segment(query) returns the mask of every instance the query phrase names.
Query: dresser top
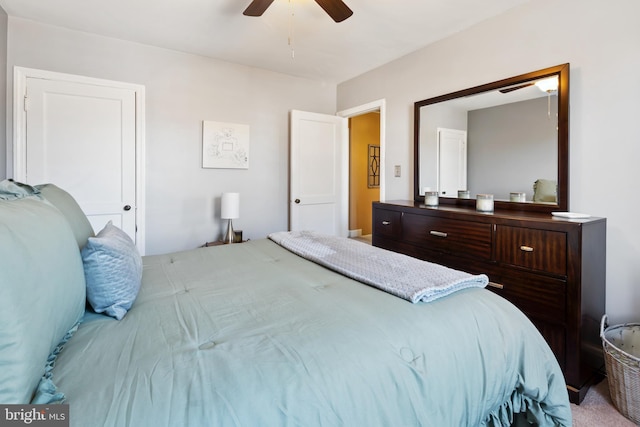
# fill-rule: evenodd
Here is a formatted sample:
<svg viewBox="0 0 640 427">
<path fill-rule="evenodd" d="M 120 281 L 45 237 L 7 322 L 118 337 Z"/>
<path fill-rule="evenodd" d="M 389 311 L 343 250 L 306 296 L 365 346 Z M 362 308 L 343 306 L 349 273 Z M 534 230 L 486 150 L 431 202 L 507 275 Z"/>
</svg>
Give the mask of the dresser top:
<svg viewBox="0 0 640 427">
<path fill-rule="evenodd" d="M 574 223 L 581 224 L 606 221 L 605 218 L 591 216 L 587 218 L 566 218 L 554 216 L 549 213 L 533 212 L 514 210 L 503 210 L 497 209 L 493 212 L 489 213 L 476 211 L 472 200 L 468 201 L 469 206 L 460 206 L 449 204 L 441 204 L 437 207 L 428 207 L 423 203 L 407 200 L 393 200 L 384 202 L 374 202 L 374 206 L 377 205 L 386 209 L 399 210 L 405 210 L 408 208 L 413 208 L 415 213 L 423 213 L 427 215 L 433 214 L 442 217 L 460 218 L 461 215 L 470 220 L 476 220 L 482 222 L 492 222 L 495 220 L 520 220 L 555 223 Z"/>
</svg>

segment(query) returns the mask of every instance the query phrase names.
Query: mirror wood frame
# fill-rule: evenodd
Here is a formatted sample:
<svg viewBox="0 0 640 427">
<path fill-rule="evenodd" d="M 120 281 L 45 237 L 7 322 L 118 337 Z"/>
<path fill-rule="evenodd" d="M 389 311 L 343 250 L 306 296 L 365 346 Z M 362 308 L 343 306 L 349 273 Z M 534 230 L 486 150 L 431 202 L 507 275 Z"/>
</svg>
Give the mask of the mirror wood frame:
<svg viewBox="0 0 640 427">
<path fill-rule="evenodd" d="M 569 205 L 569 67 L 569 63 L 566 63 L 489 83 L 443 95 L 415 102 L 414 107 L 414 202 L 424 202 L 424 197 L 419 194 L 420 160 L 419 138 L 420 132 L 420 108 L 424 106 L 516 85 L 548 77 L 557 76 L 559 84 L 557 92 L 558 112 L 557 148 L 558 155 L 557 176 L 557 204 L 526 202 L 522 203 L 499 200 L 494 201 L 495 210 L 501 209 L 548 213 L 552 211 L 569 211 Z M 450 197 L 439 197 L 439 203 L 443 205 L 451 205 L 475 207 L 475 199 L 461 199 Z"/>
</svg>

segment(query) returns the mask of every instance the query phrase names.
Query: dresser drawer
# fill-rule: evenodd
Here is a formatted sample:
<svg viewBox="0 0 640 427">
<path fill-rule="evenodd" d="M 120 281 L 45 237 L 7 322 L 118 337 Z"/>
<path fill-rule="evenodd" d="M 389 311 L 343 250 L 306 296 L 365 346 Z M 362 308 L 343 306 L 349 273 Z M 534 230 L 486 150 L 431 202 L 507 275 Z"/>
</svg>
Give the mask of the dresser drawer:
<svg viewBox="0 0 640 427">
<path fill-rule="evenodd" d="M 473 257 L 487 260 L 491 259 L 492 225 L 488 224 L 411 214 L 405 214 L 402 219 L 403 227 L 403 240 L 432 250 L 463 255 L 468 255 Z"/>
<path fill-rule="evenodd" d="M 373 209 L 373 233 L 383 237 L 400 238 L 402 233 L 402 225 L 401 220 L 402 216 L 401 212 L 382 209 Z"/>
<path fill-rule="evenodd" d="M 498 277 L 492 277 L 492 281 L 487 288 L 507 299 L 529 316 L 549 321 L 563 323 L 566 319 L 566 281 L 532 273 L 515 274 L 511 275 L 502 275 Z"/>
<path fill-rule="evenodd" d="M 496 258 L 498 262 L 509 264 L 533 270 L 542 271 L 554 274 L 567 275 L 567 238 L 566 233 L 562 232 L 519 227 L 498 225 L 496 231 Z"/>
</svg>

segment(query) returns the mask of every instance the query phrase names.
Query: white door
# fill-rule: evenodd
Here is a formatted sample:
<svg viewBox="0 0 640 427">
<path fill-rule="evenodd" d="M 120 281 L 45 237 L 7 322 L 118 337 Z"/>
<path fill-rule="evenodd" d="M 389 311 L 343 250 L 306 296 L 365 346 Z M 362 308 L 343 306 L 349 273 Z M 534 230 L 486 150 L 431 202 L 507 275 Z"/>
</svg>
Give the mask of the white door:
<svg viewBox="0 0 640 427">
<path fill-rule="evenodd" d="M 136 89 L 99 85 L 83 82 L 31 77 L 27 75 L 25 79 L 24 116 L 24 143 L 19 144 L 14 155 L 24 159 L 24 163 L 14 170 L 15 178 L 30 184 L 53 183 L 69 192 L 77 201 L 89 219 L 96 233 L 110 220 L 128 234 L 143 252 L 136 230 L 137 191 L 136 186 Z"/>
<path fill-rule="evenodd" d="M 466 131 L 442 128 L 438 128 L 438 189 L 440 196 L 447 197 L 457 197 L 457 190 L 467 190 L 467 135 Z"/>
<path fill-rule="evenodd" d="M 290 231 L 311 230 L 327 234 L 347 237 L 348 233 L 348 120 L 341 117 L 293 110 L 291 114 L 290 169 L 290 198 L 289 203 Z"/>
</svg>

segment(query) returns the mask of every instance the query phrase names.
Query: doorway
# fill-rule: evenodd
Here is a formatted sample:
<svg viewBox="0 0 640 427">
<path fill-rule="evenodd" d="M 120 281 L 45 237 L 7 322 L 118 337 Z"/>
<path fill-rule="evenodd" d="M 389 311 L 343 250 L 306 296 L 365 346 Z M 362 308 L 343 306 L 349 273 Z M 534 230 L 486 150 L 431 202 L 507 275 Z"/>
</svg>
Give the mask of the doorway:
<svg viewBox="0 0 640 427">
<path fill-rule="evenodd" d="M 349 231 L 350 237 L 368 236 L 372 235 L 372 202 L 380 200 L 380 117 L 378 111 L 352 117 L 349 120 L 349 224 Z"/>
<path fill-rule="evenodd" d="M 385 99 L 383 99 L 344 111 L 338 112 L 338 116 L 349 118 L 349 237 L 367 240 L 372 235 L 372 201 L 384 201 L 384 155 L 385 151 L 384 136 Z"/>
</svg>

